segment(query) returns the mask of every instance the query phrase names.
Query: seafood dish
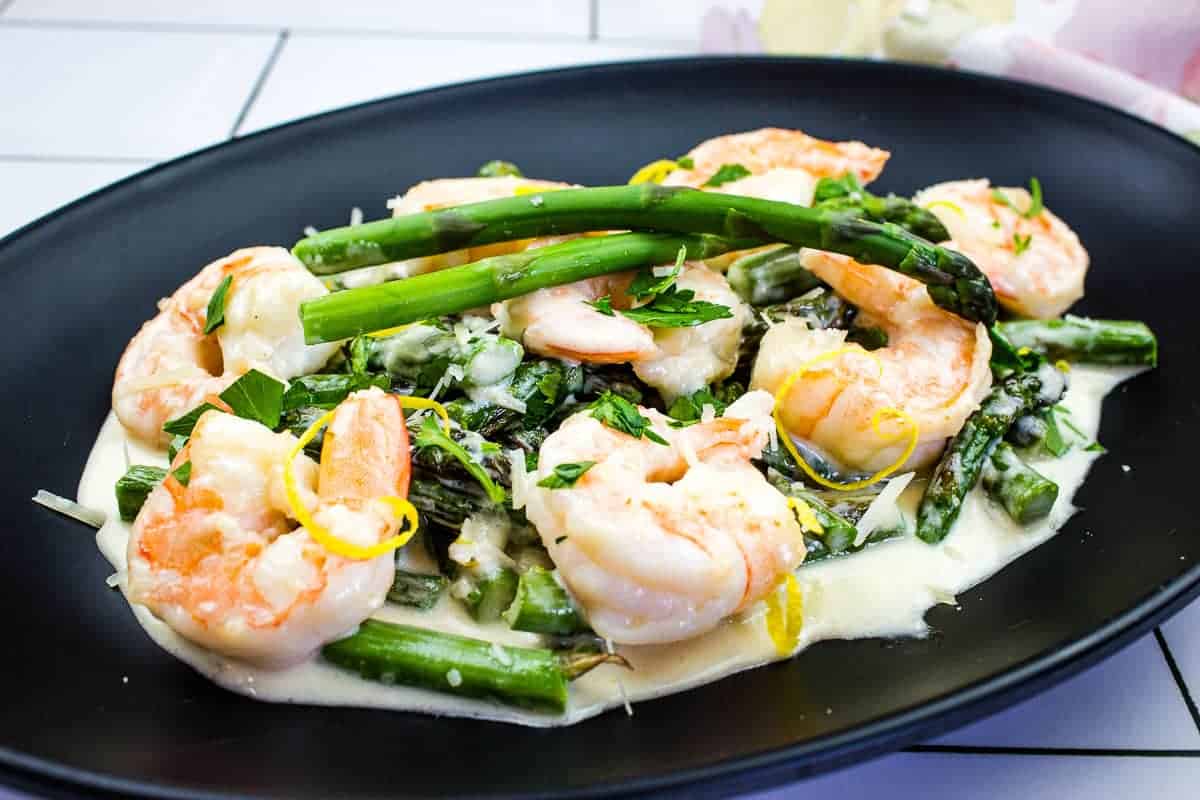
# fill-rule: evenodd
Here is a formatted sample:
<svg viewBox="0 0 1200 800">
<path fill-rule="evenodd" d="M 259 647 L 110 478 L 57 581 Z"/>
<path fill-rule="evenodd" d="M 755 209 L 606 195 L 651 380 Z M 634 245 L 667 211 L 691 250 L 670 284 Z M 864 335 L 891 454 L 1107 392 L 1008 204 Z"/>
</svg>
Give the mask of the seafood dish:
<svg viewBox="0 0 1200 800">
<path fill-rule="evenodd" d="M 1104 395 L 1157 363 L 1157 339 L 1144 323 L 1069 314 L 1083 295 L 1090 256 L 1034 176 L 1023 189 L 974 178 L 937 183 L 906 197 L 869 191 L 892 154 L 862 141 L 825 141 L 796 130 L 769 128 L 717 137 L 636 170 L 627 184 L 594 187 L 526 176 L 512 163 L 490 160 L 472 176 L 424 180 L 386 203 L 392 216 L 316 232 L 287 247 L 249 246 L 213 260 L 150 311 L 116 366 L 111 405 L 73 501 L 43 491 L 36 500 L 97 526 L 97 542 L 137 620 L 157 644 L 224 688 L 265 701 L 388 708 L 541 726 L 563 725 L 790 657 L 823 640 L 927 635 L 925 616 L 1054 535 L 1076 511 L 1071 499 L 1104 449 L 1096 440 Z"/>
</svg>

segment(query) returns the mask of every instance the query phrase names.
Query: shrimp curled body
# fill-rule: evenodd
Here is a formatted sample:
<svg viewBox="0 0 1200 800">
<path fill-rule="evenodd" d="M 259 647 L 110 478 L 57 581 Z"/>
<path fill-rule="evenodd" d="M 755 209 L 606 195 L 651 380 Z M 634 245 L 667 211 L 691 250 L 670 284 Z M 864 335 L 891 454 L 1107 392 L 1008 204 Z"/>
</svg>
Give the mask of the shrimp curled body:
<svg viewBox="0 0 1200 800">
<path fill-rule="evenodd" d="M 788 434 L 808 440 L 847 467 L 875 471 L 894 464 L 909 444 L 910 426 L 917 425 L 917 446 L 901 467 L 914 470 L 935 460 L 947 439 L 955 434 L 989 391 L 991 343 L 985 328 L 936 308 L 919 282 L 881 267 L 861 264 L 844 256 L 809 249 L 802 253 L 802 264 L 859 308 L 862 320 L 882 328 L 888 335 L 888 345 L 869 353 L 857 345 L 845 345 L 846 330 L 809 330 L 801 320 L 790 320 L 774 327 L 763 337 L 752 375 L 751 387 L 779 393 L 790 376 L 803 369 L 779 402 L 779 416 Z M 822 356 L 839 350 L 837 357 Z"/>
<path fill-rule="evenodd" d="M 749 462 L 760 454 L 773 424 L 770 414 L 771 397 L 763 392 L 751 392 L 730 406 L 724 416 L 681 429 L 671 428 L 658 412 L 641 409 L 668 446 L 613 430 L 584 412 L 572 416 L 544 442 L 526 500 L 526 515 L 534 523 L 568 587 L 583 606 L 595 631 L 617 643 L 650 644 L 682 640 L 710 630 L 726 617 L 755 603 L 802 561 L 806 551 L 802 531 L 785 499 Z M 561 463 L 595 461 L 572 488 L 550 490 L 531 485 Z"/>
<path fill-rule="evenodd" d="M 188 443 L 177 456 L 175 466 L 189 460 L 192 468 L 186 487 L 172 475 L 152 491 L 135 521 L 128 547 L 130 601 L 143 604 L 181 635 L 210 650 L 265 667 L 285 667 L 307 659 L 319 646 L 353 629 L 382 605 L 394 574 L 394 557 L 391 552 L 368 560 L 351 560 L 327 551 L 292 520 L 283 479 L 288 454 L 296 440 L 290 433 L 274 433 L 258 423 L 211 410 L 201 416 Z M 399 525 L 390 508 L 376 498 L 406 494 L 410 475 L 408 440 L 401 409 L 394 397 L 374 389 L 355 393 L 338 407 L 326 435 L 320 466 L 302 454 L 290 464 L 315 522 L 340 538 L 366 547 L 391 537 Z"/>
<path fill-rule="evenodd" d="M 1084 295 L 1084 281 L 1089 265 L 1089 256 L 1076 235 L 1062 220 L 1046 209 L 1027 217 L 1015 209 L 1029 210 L 1032 198 L 1023 188 L 1003 187 L 994 190 L 985 178 L 941 183 L 922 190 L 913 201 L 928 207 L 943 223 L 953 238 L 943 245 L 960 251 L 977 263 L 993 284 L 999 303 L 1022 316 L 1046 319 L 1058 317 Z"/>
<path fill-rule="evenodd" d="M 282 380 L 317 371 L 337 350 L 339 343 L 306 346 L 298 313 L 300 302 L 328 293 L 323 284 L 283 247 L 244 248 L 212 263 L 159 304 L 159 313 L 145 324 L 128 345 L 117 367 L 112 394 L 113 409 L 127 431 L 146 442 L 164 444 L 169 437 L 161 430 L 164 423 L 195 408 L 253 368 Z M 213 295 L 226 277 L 231 279 L 224 301 L 224 323 L 211 334 L 204 334 L 208 306 Z"/>
</svg>

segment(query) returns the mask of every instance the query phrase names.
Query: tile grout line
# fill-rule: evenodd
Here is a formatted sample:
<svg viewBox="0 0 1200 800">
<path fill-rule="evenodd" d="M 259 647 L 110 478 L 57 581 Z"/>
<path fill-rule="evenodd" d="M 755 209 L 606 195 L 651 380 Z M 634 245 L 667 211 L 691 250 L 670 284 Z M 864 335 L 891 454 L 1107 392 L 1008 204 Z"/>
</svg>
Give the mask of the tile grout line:
<svg viewBox="0 0 1200 800">
<path fill-rule="evenodd" d="M 263 87 L 279 57 L 290 35 L 289 30 L 285 28 L 279 32 L 276 42 L 253 86 L 229 134 L 229 138 L 234 138 L 243 124 L 251 108 L 259 96 Z"/>
<path fill-rule="evenodd" d="M 1186 683 L 1160 627 L 1155 627 L 1154 634 L 1169 669 L 1181 694 L 1183 700 L 1187 707 L 1198 733 L 1200 733 L 1200 711 Z"/>
<path fill-rule="evenodd" d="M 64 19 L 48 20 L 14 18 L 0 20 L 0 28 L 14 28 L 60 30 L 106 31 L 140 33 L 193 33 L 207 35 L 232 34 L 275 34 L 281 29 L 278 25 L 258 24 L 202 23 L 81 20 Z M 457 32 L 425 31 L 413 29 L 314 27 L 300 25 L 287 28 L 292 34 L 308 36 L 371 36 L 375 37 L 443 41 L 463 40 L 470 41 L 497 41 L 548 44 L 587 41 L 589 37 L 566 33 L 528 34 L 513 32 Z"/>
<path fill-rule="evenodd" d="M 1012 746 L 932 745 L 927 744 L 908 747 L 903 752 L 924 754 L 1045 756 L 1147 758 L 1200 758 L 1200 749 L 1169 749 L 1077 748 Z"/>
<path fill-rule="evenodd" d="M 75 155 L 10 154 L 0 153 L 0 163 L 97 163 L 120 164 L 151 164 L 159 162 L 162 158 L 132 156 Z"/>
<path fill-rule="evenodd" d="M 598 35 L 599 0 L 589 0 L 588 37 L 589 41 L 597 41 Z"/>
</svg>

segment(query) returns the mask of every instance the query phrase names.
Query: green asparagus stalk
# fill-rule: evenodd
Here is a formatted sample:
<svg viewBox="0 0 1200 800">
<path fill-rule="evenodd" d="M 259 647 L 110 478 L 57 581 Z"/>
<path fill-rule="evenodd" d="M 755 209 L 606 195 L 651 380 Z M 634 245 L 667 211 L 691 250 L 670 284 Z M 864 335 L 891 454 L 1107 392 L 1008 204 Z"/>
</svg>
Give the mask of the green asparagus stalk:
<svg viewBox="0 0 1200 800">
<path fill-rule="evenodd" d="M 755 244 L 779 242 L 842 253 L 863 262 L 883 265 L 923 282 L 937 305 L 972 320 L 993 323 L 998 306 L 987 277 L 965 256 L 929 243 L 891 222 L 877 223 L 857 219 L 853 213 L 647 183 L 633 186 L 572 189 L 482 202 L 322 232 L 297 243 L 293 252 L 316 274 L 329 274 L 361 266 L 455 250 L 498 241 L 600 230 L 654 230 L 718 236 L 737 241 L 725 249 L 744 249 Z M 422 291 L 436 290 L 437 300 L 425 305 L 424 317 L 450 313 L 448 306 L 465 309 L 548 286 L 642 265 L 671 262 L 660 253 L 646 253 L 640 264 L 615 256 L 611 246 L 597 244 L 602 239 L 577 243 L 569 252 L 582 262 L 551 271 L 533 270 L 527 259 L 485 260 L 495 281 L 481 281 L 471 264 L 434 274 L 458 273 L 455 277 L 422 285 Z M 382 291 L 387 285 L 347 291 L 308 302 L 307 308 L 320 308 L 338 295 L 372 291 L 371 298 L 394 305 L 402 300 Z M 304 326 L 310 343 L 324 335 L 316 313 Z M 716 248 L 689 247 L 688 258 L 713 258 Z M 419 318 L 393 310 L 393 319 L 412 321 Z"/>
<path fill-rule="evenodd" d="M 327 645 L 322 650 L 323 658 L 337 666 L 357 672 L 364 678 L 390 684 L 414 686 L 462 696 L 490 699 L 505 704 L 561 714 L 566 707 L 569 681 L 603 663 L 626 664 L 622 658 L 605 654 L 560 654 L 548 649 L 505 646 L 482 640 L 376 620 L 366 620 L 355 634 Z"/>
<path fill-rule="evenodd" d="M 818 208 L 851 212 L 866 220 L 894 223 L 914 234 L 932 242 L 943 242 L 951 237 L 936 215 L 906 198 L 891 194 L 881 197 L 868 192 L 853 173 L 848 173 L 841 178 L 822 178 L 816 186 L 813 205 Z"/>
<path fill-rule="evenodd" d="M 390 336 L 380 337 L 361 337 L 352 349 L 360 353 L 367 371 L 384 371 L 395 382 L 412 386 L 417 393 L 427 393 L 440 381 L 449 381 L 448 387 L 477 387 L 493 385 L 507 380 L 522 361 L 524 350 L 518 342 L 495 333 L 474 330 L 465 322 L 454 323 L 429 322 L 410 326 Z M 457 367 L 451 374 L 459 377 L 446 377 L 449 367 Z"/>
<path fill-rule="evenodd" d="M 436 477 L 424 469 L 415 469 L 410 485 L 408 499 L 418 510 L 424 528 L 431 524 L 457 530 L 467 518 L 473 514 L 496 508 L 475 481 Z"/>
<path fill-rule="evenodd" d="M 116 483 L 115 490 L 119 513 L 122 520 L 128 522 L 134 520 L 152 490 L 166 478 L 167 469 L 143 465 L 132 465 Z"/>
<path fill-rule="evenodd" d="M 567 592 L 559 585 L 552 571 L 534 566 L 521 574 L 513 602 L 503 614 L 505 620 L 513 630 L 560 636 L 569 636 L 584 631 L 587 627 Z"/>
<path fill-rule="evenodd" d="M 1018 417 L 1005 435 L 1005 440 L 1018 447 L 1027 448 L 1039 444 L 1045 440 L 1049 431 L 1049 427 L 1043 414 L 1031 413 Z"/>
<path fill-rule="evenodd" d="M 688 258 L 701 259 L 719 255 L 737 246 L 717 237 L 638 233 L 582 238 L 542 248 L 484 259 L 477 262 L 388 283 L 333 293 L 301 304 L 301 318 L 308 344 L 331 341 L 462 311 L 530 293 L 538 289 L 568 283 L 600 275 L 674 261 L 681 248 L 685 250 Z"/>
<path fill-rule="evenodd" d="M 491 574 L 477 578 L 473 589 L 464 601 L 473 618 L 481 622 L 490 622 L 500 619 L 505 610 L 512 605 L 517 593 L 519 579 L 516 572 L 510 569 L 502 568 Z"/>
<path fill-rule="evenodd" d="M 393 580 L 393 584 L 387 595 L 387 600 L 395 604 L 409 606 L 424 610 L 431 610 L 437 603 L 449 583 L 443 575 L 415 573 L 397 569 Z"/>
<path fill-rule="evenodd" d="M 940 542 L 949 532 L 960 511 L 965 496 L 978 481 L 985 460 L 1019 415 L 1050 407 L 1060 399 L 1065 388 L 1064 374 L 1048 364 L 1042 364 L 1033 372 L 1014 373 L 995 386 L 977 411 L 973 413 L 947 447 L 934 471 L 918 510 L 917 535 L 930 544 Z"/>
<path fill-rule="evenodd" d="M 751 313 L 746 315 L 739 355 L 739 363 L 748 363 L 754 358 L 762 338 L 772 325 L 794 317 L 804 321 L 810 329 L 849 328 L 857 313 L 857 309 L 827 287 L 820 286 L 786 302 L 767 306 L 760 309 L 751 309 Z"/>
<path fill-rule="evenodd" d="M 1157 340 L 1152 332 L 1143 322 L 1093 319 L 1069 315 L 1059 320 L 1023 320 L 1001 323 L 997 326 L 1016 347 L 1026 347 L 1052 360 L 1059 359 L 1078 362 L 1112 365 L 1153 366 L 1157 365 Z"/>
<path fill-rule="evenodd" d="M 783 302 L 803 294 L 821 285 L 821 281 L 800 263 L 800 248 L 792 246 L 783 246 L 774 249 L 752 253 L 733 262 L 726 274 L 730 284 L 743 301 L 755 306 L 760 306 Z"/>
<path fill-rule="evenodd" d="M 1003 441 L 997 443 L 984 465 L 982 472 L 982 484 L 991 498 L 1001 505 L 1017 524 L 1027 525 L 1048 515 L 1058 495 L 1058 485 L 1022 461 L 1012 448 Z"/>
</svg>

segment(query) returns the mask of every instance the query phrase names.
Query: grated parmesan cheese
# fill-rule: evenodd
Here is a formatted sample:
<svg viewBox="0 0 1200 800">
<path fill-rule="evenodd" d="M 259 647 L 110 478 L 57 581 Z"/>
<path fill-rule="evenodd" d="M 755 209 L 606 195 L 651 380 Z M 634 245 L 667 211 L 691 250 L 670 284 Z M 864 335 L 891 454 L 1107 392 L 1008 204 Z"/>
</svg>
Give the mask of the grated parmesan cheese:
<svg viewBox="0 0 1200 800">
<path fill-rule="evenodd" d="M 85 507 L 76 502 L 39 488 L 32 500 L 36 503 L 59 513 L 98 529 L 106 522 L 107 515 L 102 511 Z"/>
<path fill-rule="evenodd" d="M 892 478 L 867 509 L 857 524 L 857 532 L 854 545 L 859 546 L 876 530 L 887 525 L 899 523 L 902 518 L 898 503 L 899 496 L 915 476 L 912 471 Z"/>
</svg>

